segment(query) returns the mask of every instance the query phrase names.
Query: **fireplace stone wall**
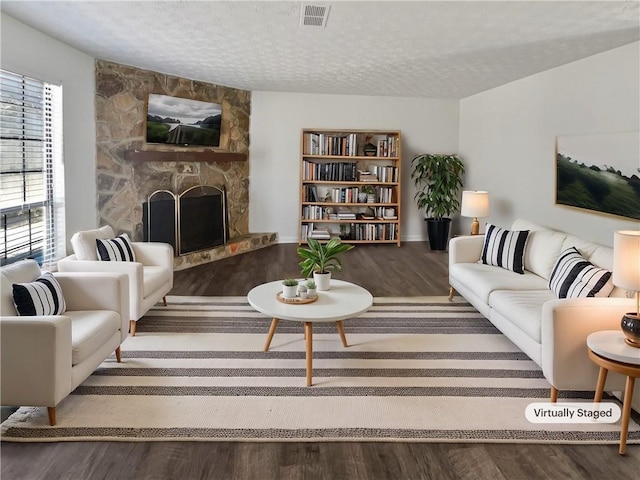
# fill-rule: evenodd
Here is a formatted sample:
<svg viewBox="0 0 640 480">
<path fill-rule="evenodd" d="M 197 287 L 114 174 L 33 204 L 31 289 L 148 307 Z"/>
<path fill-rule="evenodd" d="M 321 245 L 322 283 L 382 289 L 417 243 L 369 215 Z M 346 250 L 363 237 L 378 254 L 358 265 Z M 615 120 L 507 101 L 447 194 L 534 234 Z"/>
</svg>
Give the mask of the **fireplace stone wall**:
<svg viewBox="0 0 640 480">
<path fill-rule="evenodd" d="M 226 185 L 228 207 L 230 239 L 248 235 L 249 123 L 251 104 L 251 92 L 177 77 L 97 59 L 96 72 L 97 188 L 97 208 L 100 225 L 111 225 L 117 233 L 127 232 L 136 242 L 143 240 L 142 205 L 154 191 L 162 189 L 178 192 L 195 185 Z M 248 155 L 243 161 L 188 161 L 163 162 L 126 160 L 126 153 L 132 150 L 198 152 L 206 149 L 194 147 L 181 147 L 146 144 L 144 138 L 147 96 L 150 92 L 222 104 L 222 120 L 220 149 Z"/>
</svg>

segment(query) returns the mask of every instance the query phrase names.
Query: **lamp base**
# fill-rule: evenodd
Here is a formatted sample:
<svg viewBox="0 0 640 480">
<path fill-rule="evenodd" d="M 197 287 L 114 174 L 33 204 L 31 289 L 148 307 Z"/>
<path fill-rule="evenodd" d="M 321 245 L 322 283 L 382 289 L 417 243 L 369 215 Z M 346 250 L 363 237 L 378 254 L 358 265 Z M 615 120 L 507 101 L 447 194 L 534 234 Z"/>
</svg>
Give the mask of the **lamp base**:
<svg viewBox="0 0 640 480">
<path fill-rule="evenodd" d="M 640 348 L 640 316 L 636 313 L 631 312 L 624 315 L 621 320 L 621 329 L 625 336 L 625 342 L 629 345 L 633 347 Z"/>
<path fill-rule="evenodd" d="M 471 224 L 471 235 L 478 235 L 479 233 L 479 222 L 477 218 L 474 218 Z"/>
</svg>

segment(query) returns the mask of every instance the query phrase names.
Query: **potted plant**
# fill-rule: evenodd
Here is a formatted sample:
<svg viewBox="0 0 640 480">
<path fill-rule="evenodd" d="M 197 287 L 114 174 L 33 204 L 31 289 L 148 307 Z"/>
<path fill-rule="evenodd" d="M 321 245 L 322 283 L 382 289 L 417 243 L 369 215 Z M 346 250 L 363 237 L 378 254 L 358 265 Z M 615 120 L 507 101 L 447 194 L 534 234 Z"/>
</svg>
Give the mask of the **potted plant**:
<svg viewBox="0 0 640 480">
<path fill-rule="evenodd" d="M 331 274 L 332 271 L 341 271 L 342 265 L 338 255 L 352 249 L 353 245 L 342 243 L 339 238 L 333 238 L 326 243 L 322 243 L 312 238 L 308 238 L 308 247 L 299 247 L 296 253 L 303 259 L 299 264 L 301 268 L 302 274 L 306 279 L 313 273 L 314 280 L 317 286 L 317 291 L 322 291 L 329 290 Z"/>
<path fill-rule="evenodd" d="M 297 295 L 298 281 L 294 279 L 286 279 L 282 281 L 283 286 L 282 297 L 286 299 L 295 298 Z"/>
<path fill-rule="evenodd" d="M 366 202 L 369 203 L 375 203 L 375 192 L 376 194 L 375 188 L 371 185 L 364 185 L 361 189 L 362 194 L 366 194 Z"/>
<path fill-rule="evenodd" d="M 458 193 L 462 185 L 462 178 L 465 172 L 464 164 L 457 155 L 427 154 L 421 154 L 414 157 L 411 164 L 412 168 L 411 176 L 417 189 L 414 198 L 419 209 L 425 210 L 429 241 L 432 250 L 446 250 L 449 234 L 451 220 L 450 216 L 457 211 L 460 205 Z"/>
<path fill-rule="evenodd" d="M 309 298 L 314 298 L 317 294 L 316 292 L 317 286 L 314 280 L 307 280 L 306 284 L 307 290 L 307 294 Z"/>
</svg>

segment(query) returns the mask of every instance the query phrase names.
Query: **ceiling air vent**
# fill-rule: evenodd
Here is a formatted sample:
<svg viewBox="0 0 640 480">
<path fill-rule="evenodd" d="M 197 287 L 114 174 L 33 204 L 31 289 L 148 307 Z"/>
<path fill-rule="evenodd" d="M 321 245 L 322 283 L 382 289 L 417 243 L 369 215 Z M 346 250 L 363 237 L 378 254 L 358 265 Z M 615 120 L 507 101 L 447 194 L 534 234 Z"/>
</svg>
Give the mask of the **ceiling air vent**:
<svg viewBox="0 0 640 480">
<path fill-rule="evenodd" d="M 318 26 L 325 27 L 330 8 L 330 6 L 322 5 L 302 4 L 301 9 L 301 18 L 300 22 L 301 26 Z"/>
</svg>

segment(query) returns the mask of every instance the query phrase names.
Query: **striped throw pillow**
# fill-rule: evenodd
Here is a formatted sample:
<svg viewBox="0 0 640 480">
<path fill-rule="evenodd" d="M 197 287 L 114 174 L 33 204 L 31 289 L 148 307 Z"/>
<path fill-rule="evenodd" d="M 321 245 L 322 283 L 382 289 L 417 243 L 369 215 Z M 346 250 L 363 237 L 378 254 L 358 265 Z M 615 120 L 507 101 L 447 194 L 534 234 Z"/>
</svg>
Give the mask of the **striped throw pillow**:
<svg viewBox="0 0 640 480">
<path fill-rule="evenodd" d="M 487 224 L 481 259 L 479 263 L 496 266 L 510 270 L 520 274 L 524 274 L 524 259 L 525 247 L 529 232 L 529 230 L 517 231 L 511 231 L 497 227 L 491 224 Z"/>
<path fill-rule="evenodd" d="M 98 260 L 103 261 L 136 262 L 135 256 L 131 242 L 127 234 L 124 233 L 113 239 L 96 239 Z"/>
<path fill-rule="evenodd" d="M 549 279 L 548 286 L 556 295 L 559 298 L 600 297 L 607 297 L 612 291 L 614 287 L 612 280 L 612 273 L 605 269 L 597 267 L 585 259 L 575 247 L 570 247 L 562 252 L 555 264 Z"/>
<path fill-rule="evenodd" d="M 53 275 L 48 271 L 34 281 L 35 282 L 12 284 L 14 303 L 17 311 L 20 316 L 37 316 L 60 315 L 66 311 L 66 305 L 60 285 Z"/>
</svg>

